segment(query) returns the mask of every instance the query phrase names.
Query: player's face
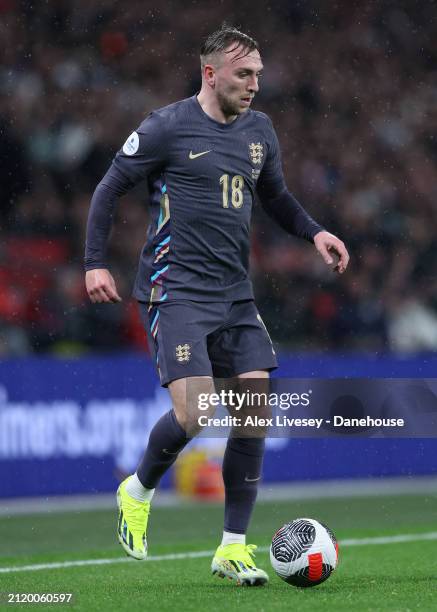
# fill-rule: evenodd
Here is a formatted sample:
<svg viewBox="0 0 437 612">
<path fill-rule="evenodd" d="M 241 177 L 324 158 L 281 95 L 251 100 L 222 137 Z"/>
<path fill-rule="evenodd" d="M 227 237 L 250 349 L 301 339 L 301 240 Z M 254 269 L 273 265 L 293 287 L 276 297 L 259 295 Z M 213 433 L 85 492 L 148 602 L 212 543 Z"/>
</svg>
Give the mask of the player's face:
<svg viewBox="0 0 437 612">
<path fill-rule="evenodd" d="M 263 67 L 259 52 L 255 50 L 246 55 L 245 51 L 241 46 L 236 49 L 228 53 L 223 53 L 220 65 L 216 68 L 215 75 L 215 92 L 222 111 L 227 116 L 238 115 L 247 111 L 255 95 L 259 89 L 259 79 L 260 73 Z"/>
</svg>

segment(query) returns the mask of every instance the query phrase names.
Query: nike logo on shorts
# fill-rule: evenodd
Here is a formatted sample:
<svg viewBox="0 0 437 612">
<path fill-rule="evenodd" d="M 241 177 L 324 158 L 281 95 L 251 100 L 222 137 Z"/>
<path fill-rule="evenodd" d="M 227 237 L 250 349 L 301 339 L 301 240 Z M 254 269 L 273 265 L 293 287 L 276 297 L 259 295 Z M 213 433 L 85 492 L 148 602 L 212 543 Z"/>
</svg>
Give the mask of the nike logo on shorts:
<svg viewBox="0 0 437 612">
<path fill-rule="evenodd" d="M 259 480 L 260 480 L 261 477 L 253 478 L 248 478 L 246 475 L 245 480 L 247 482 L 255 482 Z"/>
<path fill-rule="evenodd" d="M 195 159 L 208 153 L 212 151 L 210 150 L 206 151 L 205 151 L 198 153 L 193 153 L 191 150 L 189 154 L 189 159 Z"/>
</svg>

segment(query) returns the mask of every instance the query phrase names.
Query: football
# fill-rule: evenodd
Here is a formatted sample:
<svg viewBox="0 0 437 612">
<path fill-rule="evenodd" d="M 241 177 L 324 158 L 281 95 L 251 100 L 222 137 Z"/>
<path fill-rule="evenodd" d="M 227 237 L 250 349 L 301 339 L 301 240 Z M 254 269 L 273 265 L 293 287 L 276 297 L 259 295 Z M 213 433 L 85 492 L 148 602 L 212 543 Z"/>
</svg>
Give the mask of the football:
<svg viewBox="0 0 437 612">
<path fill-rule="evenodd" d="M 299 518 L 282 526 L 273 537 L 270 549 L 270 560 L 273 568 L 277 575 L 290 585 L 301 587 L 312 587 L 324 582 L 331 574 L 338 564 L 338 544 L 333 532 L 326 526 L 316 520 L 308 518 Z"/>
</svg>

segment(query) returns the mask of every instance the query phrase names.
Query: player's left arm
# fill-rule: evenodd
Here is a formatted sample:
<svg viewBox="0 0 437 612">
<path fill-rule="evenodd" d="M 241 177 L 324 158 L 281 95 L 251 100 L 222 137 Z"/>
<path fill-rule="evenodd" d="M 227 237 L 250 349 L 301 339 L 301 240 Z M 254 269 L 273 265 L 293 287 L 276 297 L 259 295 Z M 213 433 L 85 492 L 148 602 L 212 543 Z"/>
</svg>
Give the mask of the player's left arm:
<svg viewBox="0 0 437 612">
<path fill-rule="evenodd" d="M 349 254 L 343 242 L 334 235 L 325 230 L 322 230 L 314 236 L 313 241 L 317 250 L 324 260 L 327 265 L 332 265 L 334 262 L 332 255 L 337 256 L 337 261 L 334 267 L 335 271 L 341 274 L 346 270 L 349 262 Z"/>
<path fill-rule="evenodd" d="M 291 234 L 305 239 L 313 243 L 328 266 L 334 263 L 333 254 L 338 258 L 335 264 L 334 270 L 342 274 L 346 269 L 349 261 L 349 254 L 343 242 L 334 235 L 327 231 L 314 220 L 291 193 L 287 189 L 283 174 L 279 143 L 272 125 L 271 134 L 266 161 L 257 184 L 257 191 L 263 207 L 267 214 L 272 218 L 286 231 Z"/>
</svg>

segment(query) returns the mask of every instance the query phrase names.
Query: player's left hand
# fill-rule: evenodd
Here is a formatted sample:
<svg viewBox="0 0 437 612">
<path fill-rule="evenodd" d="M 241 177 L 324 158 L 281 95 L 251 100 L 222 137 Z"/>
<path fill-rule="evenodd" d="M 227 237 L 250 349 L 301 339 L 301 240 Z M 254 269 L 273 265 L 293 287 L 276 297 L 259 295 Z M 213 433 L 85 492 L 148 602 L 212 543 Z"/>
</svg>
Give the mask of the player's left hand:
<svg viewBox="0 0 437 612">
<path fill-rule="evenodd" d="M 334 260 L 331 254 L 334 254 L 339 258 L 334 268 L 335 271 L 341 274 L 346 270 L 349 260 L 349 254 L 343 242 L 334 235 L 326 231 L 322 231 L 314 236 L 314 243 L 317 250 L 323 258 L 326 264 L 330 265 L 334 263 Z"/>
</svg>

